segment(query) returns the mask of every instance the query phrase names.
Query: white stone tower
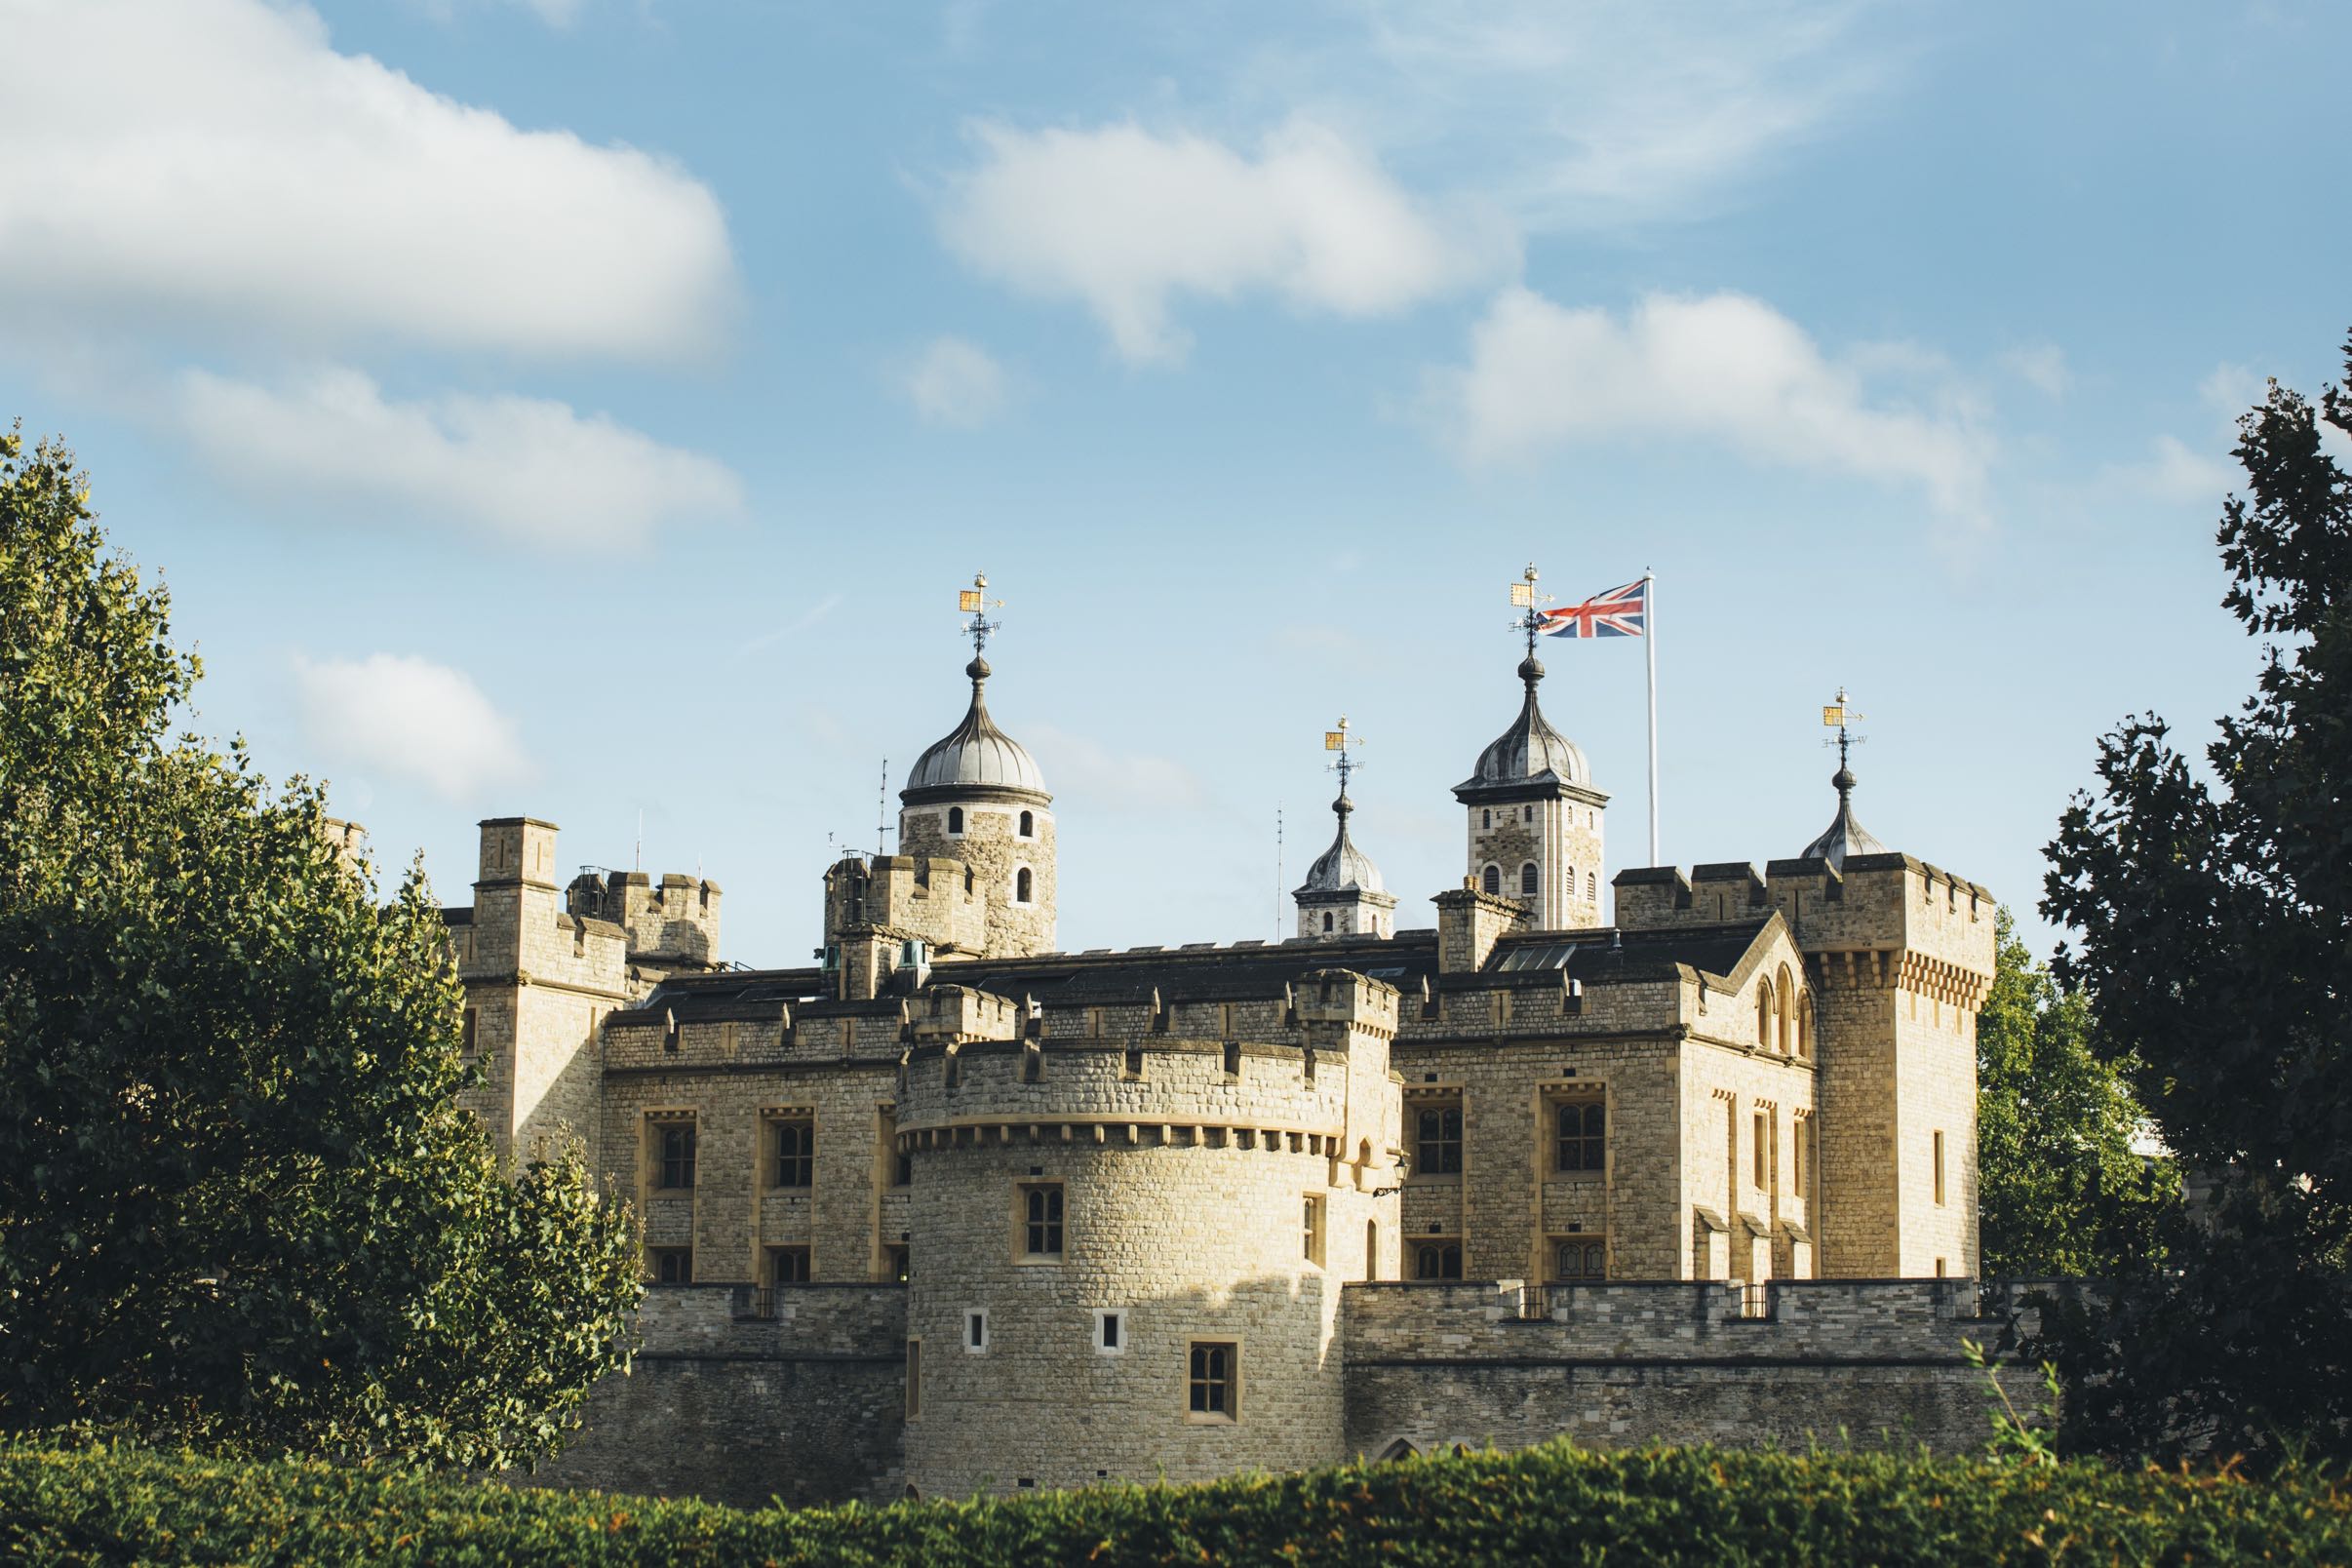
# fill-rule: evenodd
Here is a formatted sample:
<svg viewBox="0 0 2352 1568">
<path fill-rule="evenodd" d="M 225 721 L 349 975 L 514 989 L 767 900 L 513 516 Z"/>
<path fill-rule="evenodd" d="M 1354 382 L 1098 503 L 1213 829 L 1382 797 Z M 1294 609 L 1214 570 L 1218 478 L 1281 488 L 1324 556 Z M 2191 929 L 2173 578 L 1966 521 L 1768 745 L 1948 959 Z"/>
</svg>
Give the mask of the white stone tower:
<svg viewBox="0 0 2352 1568">
<path fill-rule="evenodd" d="M 983 690 L 992 669 L 982 654 L 988 638 L 999 626 L 987 618 L 980 594 L 987 580 L 980 575 L 964 603 L 975 613 L 967 628 L 976 651 L 965 672 L 971 683 L 970 704 L 959 726 L 921 754 L 901 791 L 899 855 L 960 861 L 971 893 L 985 903 L 982 954 L 991 958 L 1054 952 L 1056 935 L 1056 860 L 1052 798 L 1031 754 L 992 721 Z"/>
<path fill-rule="evenodd" d="M 1528 909 L 1531 928 L 1582 928 L 1601 925 L 1603 821 L 1609 797 L 1593 787 L 1586 755 L 1545 721 L 1536 694 L 1545 667 L 1534 657 L 1531 628 L 1528 653 L 1517 669 L 1524 687 L 1523 708 L 1512 725 L 1483 751 L 1471 775 L 1453 790 L 1467 811 L 1468 872 L 1477 889 L 1516 900 Z"/>
<path fill-rule="evenodd" d="M 1297 934 L 1302 938 L 1330 939 L 1355 935 L 1390 936 L 1393 934 L 1393 911 L 1398 899 L 1386 891 L 1378 867 L 1352 843 L 1348 822 L 1354 806 L 1348 794 L 1348 780 L 1355 764 L 1349 752 L 1348 720 L 1343 716 L 1336 730 L 1326 732 L 1326 745 L 1339 753 L 1333 768 L 1340 776 L 1340 792 L 1332 806 L 1339 820 L 1334 843 L 1312 866 L 1305 882 L 1293 892 L 1298 911 Z"/>
</svg>

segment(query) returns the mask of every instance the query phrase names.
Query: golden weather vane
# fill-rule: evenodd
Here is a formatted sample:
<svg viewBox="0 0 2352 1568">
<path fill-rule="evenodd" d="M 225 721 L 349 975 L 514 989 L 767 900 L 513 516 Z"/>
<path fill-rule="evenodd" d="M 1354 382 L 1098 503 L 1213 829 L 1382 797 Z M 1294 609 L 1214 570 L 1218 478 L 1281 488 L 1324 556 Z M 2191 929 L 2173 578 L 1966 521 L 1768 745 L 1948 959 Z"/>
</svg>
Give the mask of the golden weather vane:
<svg viewBox="0 0 2352 1568">
<path fill-rule="evenodd" d="M 1340 775 L 1341 796 L 1346 797 L 1349 778 L 1352 770 L 1364 764 L 1352 758 L 1350 747 L 1363 745 L 1362 738 L 1349 734 L 1350 722 L 1344 715 L 1338 720 L 1337 728 L 1324 730 L 1324 750 L 1338 754 L 1337 759 L 1329 767 Z"/>
<path fill-rule="evenodd" d="M 1540 577 L 1536 567 L 1532 562 L 1525 568 L 1520 580 L 1508 584 L 1509 605 L 1524 611 L 1510 623 L 1511 629 L 1525 632 L 1528 656 L 1534 657 L 1536 638 L 1545 627 L 1546 618 L 1541 606 L 1551 601 L 1554 596 L 1538 593 L 1536 585 Z"/>
<path fill-rule="evenodd" d="M 1850 734 L 1850 726 L 1861 724 L 1867 717 L 1851 706 L 1846 688 L 1841 685 L 1832 703 L 1822 707 L 1822 722 L 1824 726 L 1835 728 L 1838 732 L 1834 740 L 1824 739 L 1824 745 L 1835 745 L 1839 750 L 1841 771 L 1847 768 L 1850 745 L 1863 743 L 1869 737 Z"/>
<path fill-rule="evenodd" d="M 1001 622 L 987 618 L 987 608 L 1003 608 L 1004 601 L 1000 599 L 990 600 L 986 596 L 987 580 L 985 572 L 975 574 L 971 588 L 959 590 L 959 611 L 973 616 L 963 629 L 973 639 L 976 658 L 983 654 L 987 638 L 1000 629 Z"/>
</svg>

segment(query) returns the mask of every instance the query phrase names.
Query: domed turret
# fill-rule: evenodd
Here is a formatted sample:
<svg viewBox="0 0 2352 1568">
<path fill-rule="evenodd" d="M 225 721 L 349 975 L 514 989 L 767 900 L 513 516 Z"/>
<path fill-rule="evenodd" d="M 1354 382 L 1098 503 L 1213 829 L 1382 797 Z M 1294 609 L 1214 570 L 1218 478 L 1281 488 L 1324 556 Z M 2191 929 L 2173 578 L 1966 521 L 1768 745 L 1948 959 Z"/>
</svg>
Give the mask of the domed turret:
<svg viewBox="0 0 2352 1568">
<path fill-rule="evenodd" d="M 996 724 L 988 710 L 984 687 L 993 671 L 984 656 L 985 641 L 1000 628 L 984 614 L 984 575 L 962 597 L 975 652 L 964 672 L 972 685 L 968 709 L 954 729 L 923 751 L 910 771 L 901 793 L 900 854 L 955 863 L 955 870 L 924 871 L 928 897 L 979 900 L 985 935 L 980 951 L 990 957 L 1045 953 L 1054 948 L 1056 881 L 1054 822 L 1042 773 L 1029 752 Z"/>
<path fill-rule="evenodd" d="M 1853 811 L 1851 794 L 1858 781 L 1850 769 L 1842 764 L 1830 781 L 1840 797 L 1837 810 L 1830 825 L 1802 851 L 1800 858 L 1823 860 L 1841 872 L 1848 857 L 1888 853 L 1888 848 L 1858 822 Z"/>
<path fill-rule="evenodd" d="M 1354 806 L 1348 794 L 1348 776 L 1355 765 L 1349 753 L 1348 720 L 1342 718 L 1338 730 L 1326 732 L 1328 745 L 1339 751 L 1340 792 L 1332 807 L 1339 820 L 1334 842 L 1313 864 L 1305 882 L 1293 892 L 1299 913 L 1298 934 L 1303 937 L 1392 936 L 1396 897 L 1387 892 L 1377 867 L 1352 841 L 1348 822 Z"/>
<path fill-rule="evenodd" d="M 1478 891 L 1517 901 L 1527 909 L 1527 923 L 1538 930 L 1592 927 L 1601 924 L 1602 821 L 1609 797 L 1593 787 L 1590 766 L 1585 753 L 1545 720 L 1537 690 L 1546 671 L 1532 649 L 1541 615 L 1532 607 L 1520 624 L 1527 629 L 1529 648 L 1516 670 L 1523 686 L 1522 708 L 1513 724 L 1480 753 L 1474 771 L 1452 792 L 1468 810 L 1470 876 Z M 1533 568 L 1529 571 L 1527 603 L 1532 603 Z"/>
</svg>

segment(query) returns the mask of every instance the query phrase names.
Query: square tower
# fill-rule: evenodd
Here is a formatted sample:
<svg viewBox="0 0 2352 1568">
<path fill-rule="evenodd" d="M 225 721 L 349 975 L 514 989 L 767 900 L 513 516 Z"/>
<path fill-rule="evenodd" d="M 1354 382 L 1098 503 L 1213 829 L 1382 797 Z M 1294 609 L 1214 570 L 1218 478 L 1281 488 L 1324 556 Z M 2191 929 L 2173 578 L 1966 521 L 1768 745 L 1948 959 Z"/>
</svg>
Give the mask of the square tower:
<svg viewBox="0 0 2352 1568">
<path fill-rule="evenodd" d="M 1467 810 L 1468 875 L 1478 891 L 1518 901 L 1528 909 L 1532 927 L 1542 929 L 1595 927 L 1603 923 L 1601 905 L 1604 818 L 1609 797 L 1592 786 L 1589 765 L 1583 752 L 1545 721 L 1536 694 L 1545 668 L 1531 654 L 1518 666 L 1525 692 L 1518 720 L 1483 752 L 1471 776 L 1453 790 Z"/>
</svg>

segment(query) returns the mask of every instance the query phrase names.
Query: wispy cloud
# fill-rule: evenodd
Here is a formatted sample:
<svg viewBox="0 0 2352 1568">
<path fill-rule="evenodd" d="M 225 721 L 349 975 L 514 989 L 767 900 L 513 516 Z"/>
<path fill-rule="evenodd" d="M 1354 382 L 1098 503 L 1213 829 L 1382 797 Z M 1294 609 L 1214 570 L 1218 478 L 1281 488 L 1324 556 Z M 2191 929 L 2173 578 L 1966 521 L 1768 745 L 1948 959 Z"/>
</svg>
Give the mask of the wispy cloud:
<svg viewBox="0 0 2352 1568">
<path fill-rule="evenodd" d="M 1207 801 L 1208 789 L 1198 774 L 1178 761 L 1156 753 L 1117 750 L 1090 737 L 1034 722 L 1025 728 L 1041 769 L 1059 795 L 1084 801 L 1091 811 L 1130 812 L 1198 808 Z"/>
<path fill-rule="evenodd" d="M 1999 363 L 2003 369 L 2050 398 L 2061 398 L 2071 386 L 2071 372 L 2064 352 L 2053 343 L 2041 342 L 2014 347 L 1999 355 Z"/>
<path fill-rule="evenodd" d="M 523 131 L 495 113 L 451 101 L 370 58 L 337 53 L 310 7 L 255 0 L 23 0 L 10 7 L 0 83 L 0 292 L 16 314 L 110 333 L 157 326 L 248 341 L 254 334 L 303 346 L 358 340 L 664 360 L 715 350 L 733 312 L 739 287 L 723 212 L 713 192 L 669 162 L 624 146 L 594 146 L 566 132 Z"/>
<path fill-rule="evenodd" d="M 2140 461 L 2110 466 L 2098 479 L 2098 489 L 2169 504 L 2207 504 L 2215 509 L 2242 477 L 2238 469 L 2217 456 L 2196 451 L 2174 436 L 2164 435 L 2153 441 L 2149 456 Z"/>
<path fill-rule="evenodd" d="M 1030 132 L 988 121 L 972 127 L 977 162 L 948 184 L 938 215 L 949 249 L 980 272 L 1039 297 L 1077 299 L 1096 314 L 1120 357 L 1134 363 L 1173 363 L 1185 357 L 1190 338 L 1172 319 L 1175 300 L 1184 296 L 1228 300 L 1249 294 L 1271 294 L 1300 308 L 1358 317 L 1390 313 L 1508 265 L 1514 248 L 1491 222 L 1442 221 L 1405 192 L 1363 151 L 1324 125 L 1293 118 L 1246 151 L 1191 132 L 1157 133 L 1133 123 Z"/>
<path fill-rule="evenodd" d="M 313 505 L 331 514 L 471 524 L 536 544 L 591 549 L 639 546 L 658 525 L 732 517 L 743 509 L 742 486 L 732 471 L 712 458 L 664 445 L 599 414 L 583 415 L 562 402 L 509 395 L 446 394 L 413 401 L 389 400 L 370 376 L 338 367 L 267 387 L 193 370 L 181 374 L 170 417 L 208 468 L 248 493 Z"/>
<path fill-rule="evenodd" d="M 924 421 L 967 430 L 986 424 L 1003 411 L 1008 399 L 1007 377 L 1001 366 L 982 348 L 960 337 L 943 335 L 932 340 L 906 372 L 901 387 L 912 405 Z"/>
<path fill-rule="evenodd" d="M 815 605 L 784 622 L 744 642 L 737 649 L 737 657 L 744 657 L 763 650 L 787 638 L 807 630 L 830 616 L 844 601 L 843 593 L 837 591 L 829 593 Z"/>
<path fill-rule="evenodd" d="M 1649 296 L 1621 317 L 1600 309 L 1565 307 L 1521 287 L 1504 291 L 1472 332 L 1468 366 L 1431 372 L 1427 405 L 1448 441 L 1473 465 L 1526 457 L 1562 445 L 1645 436 L 1714 441 L 1753 460 L 1916 485 L 1946 514 L 1972 516 L 1980 510 L 1993 443 L 1958 391 L 1931 388 L 1927 394 L 1883 386 L 1888 368 L 1922 369 L 1939 363 L 1914 351 L 1828 356 L 1799 326 L 1762 302 L 1743 295 Z"/>
<path fill-rule="evenodd" d="M 450 802 L 479 801 L 485 792 L 529 781 L 533 772 L 515 726 L 463 672 L 420 657 L 379 653 L 362 659 L 316 661 L 297 655 L 294 664 L 298 718 L 305 737 L 332 765 L 349 764 L 376 775 L 418 783 Z"/>
</svg>

